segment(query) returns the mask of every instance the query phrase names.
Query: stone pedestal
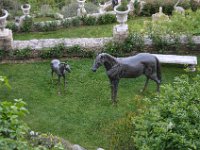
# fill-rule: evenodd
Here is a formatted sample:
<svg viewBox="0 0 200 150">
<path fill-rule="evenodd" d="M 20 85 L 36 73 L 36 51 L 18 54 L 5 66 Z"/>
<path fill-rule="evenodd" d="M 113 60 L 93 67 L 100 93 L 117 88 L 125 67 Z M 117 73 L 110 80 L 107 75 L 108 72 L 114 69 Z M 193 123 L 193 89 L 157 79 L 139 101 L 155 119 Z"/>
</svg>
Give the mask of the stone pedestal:
<svg viewBox="0 0 200 150">
<path fill-rule="evenodd" d="M 113 38 L 115 42 L 119 42 L 120 43 L 124 42 L 124 41 L 128 36 L 129 35 L 128 26 L 127 24 L 122 24 L 124 25 L 117 25 L 113 27 Z"/>
<path fill-rule="evenodd" d="M 12 50 L 13 48 L 13 38 L 12 31 L 8 29 L 4 29 L 2 32 L 0 29 L 0 49 L 5 50 Z"/>
</svg>

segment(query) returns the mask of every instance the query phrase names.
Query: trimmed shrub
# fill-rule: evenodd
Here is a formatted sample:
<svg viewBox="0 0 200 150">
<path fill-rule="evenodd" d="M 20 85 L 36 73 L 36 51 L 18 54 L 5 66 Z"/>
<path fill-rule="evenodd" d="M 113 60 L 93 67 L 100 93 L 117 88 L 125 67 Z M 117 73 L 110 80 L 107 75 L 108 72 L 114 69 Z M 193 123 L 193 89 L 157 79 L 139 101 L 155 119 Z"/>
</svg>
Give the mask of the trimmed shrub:
<svg viewBox="0 0 200 150">
<path fill-rule="evenodd" d="M 20 31 L 23 32 L 28 32 L 32 31 L 33 27 L 33 18 L 32 17 L 28 17 L 26 16 L 23 21 L 21 28 L 20 26 Z"/>
<path fill-rule="evenodd" d="M 101 24 L 107 24 L 116 23 L 117 19 L 116 21 L 116 16 L 112 14 L 106 14 L 99 16 L 97 19 L 97 24 L 103 25 Z"/>
<path fill-rule="evenodd" d="M 83 25 L 90 25 L 88 26 L 92 25 L 95 25 L 96 23 L 96 17 L 91 16 L 87 17 L 88 16 L 85 16 L 81 18 L 83 23 Z"/>
<path fill-rule="evenodd" d="M 65 49 L 64 44 L 60 44 L 54 47 L 49 50 L 45 50 L 41 51 L 40 56 L 40 57 L 44 59 L 51 58 L 59 58 L 63 56 L 64 55 L 64 51 Z"/>
<path fill-rule="evenodd" d="M 81 18 L 80 17 L 76 17 L 72 19 L 71 22 L 72 26 L 75 26 L 76 27 L 81 25 L 82 23 Z"/>
<path fill-rule="evenodd" d="M 10 56 L 16 59 L 27 59 L 31 57 L 32 51 L 30 48 L 26 48 L 24 49 L 23 49 L 11 51 Z"/>
<path fill-rule="evenodd" d="M 168 15 L 172 15 L 173 9 L 174 11 L 174 6 L 177 1 L 178 0 L 167 0 L 163 1 L 153 0 L 149 0 L 145 1 L 146 3 L 144 5 L 144 7 L 141 13 L 141 15 L 146 16 L 151 16 L 151 15 L 156 13 L 159 12 L 159 7 L 162 6 L 163 8 L 163 13 L 167 14 Z M 190 4 L 189 1 L 183 1 L 179 3 L 179 6 L 184 7 L 182 8 L 186 9 L 190 8 Z"/>
<path fill-rule="evenodd" d="M 67 19 L 63 20 L 62 21 L 62 25 L 65 29 L 66 28 L 70 27 L 72 23 L 71 20 Z"/>
</svg>

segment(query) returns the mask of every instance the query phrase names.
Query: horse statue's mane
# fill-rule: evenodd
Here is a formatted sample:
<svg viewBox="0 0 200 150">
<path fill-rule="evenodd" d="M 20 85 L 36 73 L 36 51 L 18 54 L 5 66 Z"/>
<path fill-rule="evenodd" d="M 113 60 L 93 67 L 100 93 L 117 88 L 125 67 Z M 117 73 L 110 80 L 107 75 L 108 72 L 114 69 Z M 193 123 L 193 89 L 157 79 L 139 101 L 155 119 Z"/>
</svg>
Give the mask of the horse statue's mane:
<svg viewBox="0 0 200 150">
<path fill-rule="evenodd" d="M 104 59 L 104 64 L 106 68 L 108 68 L 106 66 L 109 65 L 105 63 L 110 63 L 108 64 L 112 66 L 118 64 L 118 62 L 116 58 L 116 57 L 113 56 L 107 53 L 103 53 L 99 54 L 100 58 Z M 110 67 L 109 66 L 109 68 L 110 68 Z"/>
</svg>

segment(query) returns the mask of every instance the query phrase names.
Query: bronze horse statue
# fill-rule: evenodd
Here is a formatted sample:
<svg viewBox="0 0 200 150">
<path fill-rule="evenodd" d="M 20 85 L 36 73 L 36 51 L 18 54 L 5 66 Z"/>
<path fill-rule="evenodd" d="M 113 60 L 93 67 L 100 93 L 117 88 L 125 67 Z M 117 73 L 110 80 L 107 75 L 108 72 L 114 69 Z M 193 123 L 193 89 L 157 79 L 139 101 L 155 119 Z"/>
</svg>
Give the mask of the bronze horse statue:
<svg viewBox="0 0 200 150">
<path fill-rule="evenodd" d="M 98 55 L 97 56 L 93 64 L 92 71 L 95 72 L 103 64 L 105 68 L 111 85 L 111 98 L 113 102 L 113 104 L 117 103 L 116 99 L 117 95 L 118 86 L 120 78 L 135 78 L 140 76 L 144 74 L 146 77 L 146 81 L 144 86 L 143 91 L 146 89 L 149 79 L 150 79 L 156 82 L 157 86 L 157 90 L 159 93 L 160 89 L 161 77 L 161 70 L 159 61 L 156 56 L 153 55 L 148 53 L 140 53 L 134 56 L 119 58 L 114 57 L 106 53 L 102 53 Z"/>
</svg>

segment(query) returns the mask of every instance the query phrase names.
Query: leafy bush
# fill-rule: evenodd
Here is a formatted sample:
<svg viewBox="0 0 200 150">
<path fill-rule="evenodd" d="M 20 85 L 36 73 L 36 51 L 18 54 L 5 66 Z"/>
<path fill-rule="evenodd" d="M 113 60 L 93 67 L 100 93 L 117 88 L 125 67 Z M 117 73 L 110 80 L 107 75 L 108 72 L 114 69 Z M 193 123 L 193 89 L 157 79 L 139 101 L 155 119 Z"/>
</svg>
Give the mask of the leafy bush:
<svg viewBox="0 0 200 150">
<path fill-rule="evenodd" d="M 51 58 L 59 58 L 63 56 L 64 54 L 64 48 L 65 50 L 64 44 L 61 44 L 57 45 L 49 50 L 45 50 L 41 51 L 40 57 L 44 59 Z"/>
<path fill-rule="evenodd" d="M 76 26 L 74 27 L 80 26 L 82 22 L 80 17 L 76 17 L 72 19 L 71 22 L 72 26 Z"/>
<path fill-rule="evenodd" d="M 96 17 L 90 16 L 89 17 L 86 16 L 82 17 L 83 26 L 84 25 L 95 25 L 96 23 Z"/>
<path fill-rule="evenodd" d="M 127 53 L 134 51 L 142 51 L 144 48 L 144 39 L 142 35 L 134 32 L 130 34 L 129 34 L 128 38 L 124 41 L 124 46 L 123 50 L 126 54 Z"/>
<path fill-rule="evenodd" d="M 159 150 L 162 149 L 197 149 L 200 147 L 200 143 L 199 139 L 200 135 L 200 92 L 199 94 L 200 86 L 200 75 L 198 75 L 192 79 L 185 75 L 175 78 L 175 81 L 171 84 L 167 84 L 163 86 L 160 94 L 151 98 L 147 98 L 143 101 L 149 103 L 149 108 L 143 111 L 141 115 L 134 118 L 133 121 L 134 129 L 135 127 L 134 139 L 137 149 Z"/>
<path fill-rule="evenodd" d="M 157 13 L 159 11 L 159 7 L 162 6 L 163 8 L 163 13 L 167 14 L 168 15 L 172 15 L 173 9 L 174 11 L 174 6 L 177 1 L 178 0 L 167 0 L 163 1 L 153 0 L 147 0 L 142 11 L 141 15 L 146 16 L 151 16 L 153 14 Z M 179 3 L 179 7 L 180 6 L 186 9 L 190 8 L 190 6 L 189 1 L 181 1 L 183 2 Z"/>
<path fill-rule="evenodd" d="M 117 22 L 116 21 L 116 16 L 112 14 L 106 14 L 99 16 L 97 19 L 97 24 L 101 24 L 99 25 L 105 24 L 109 24 Z"/>
<path fill-rule="evenodd" d="M 58 26 L 56 22 L 54 21 L 48 21 L 50 22 L 39 23 L 35 23 L 34 26 L 34 30 L 37 31 L 45 32 L 49 31 L 53 31 L 57 30 Z"/>
<path fill-rule="evenodd" d="M 10 52 L 11 54 L 10 53 L 11 57 L 13 57 L 17 59 L 26 59 L 31 57 L 32 51 L 30 48 L 24 48 L 26 49 L 15 50 Z"/>
<path fill-rule="evenodd" d="M 121 56 L 125 54 L 130 53 L 134 51 L 140 52 L 138 51 L 143 51 L 144 47 L 144 40 L 142 35 L 134 32 L 132 33 L 130 33 L 127 39 L 122 43 L 115 42 L 111 42 L 107 43 L 104 47 L 104 51 L 113 55 L 117 56 Z"/>
<path fill-rule="evenodd" d="M 4 58 L 8 55 L 9 52 L 2 49 L 0 49 L 0 60 Z"/>
<path fill-rule="evenodd" d="M 70 27 L 72 23 L 71 24 L 71 20 L 67 19 L 66 19 L 62 21 L 62 25 L 65 29 L 66 28 Z"/>
<path fill-rule="evenodd" d="M 64 18 L 73 17 L 73 16 L 77 16 L 77 14 L 78 4 L 76 3 L 72 3 L 68 5 L 63 7 L 61 11 L 61 12 L 64 16 Z"/>
<path fill-rule="evenodd" d="M 23 32 L 30 32 L 33 28 L 33 18 L 32 17 L 28 17 L 26 16 L 23 21 L 21 28 L 20 26 L 20 31 Z"/>
<path fill-rule="evenodd" d="M 13 23 L 8 23 L 6 27 L 7 28 L 8 28 L 14 32 L 20 31 L 19 30 L 19 28 Z"/>
<path fill-rule="evenodd" d="M 115 56 L 122 56 L 123 54 L 122 47 L 124 46 L 120 43 L 113 42 L 109 42 L 105 44 L 104 48 L 104 52 L 108 53 Z"/>
</svg>

